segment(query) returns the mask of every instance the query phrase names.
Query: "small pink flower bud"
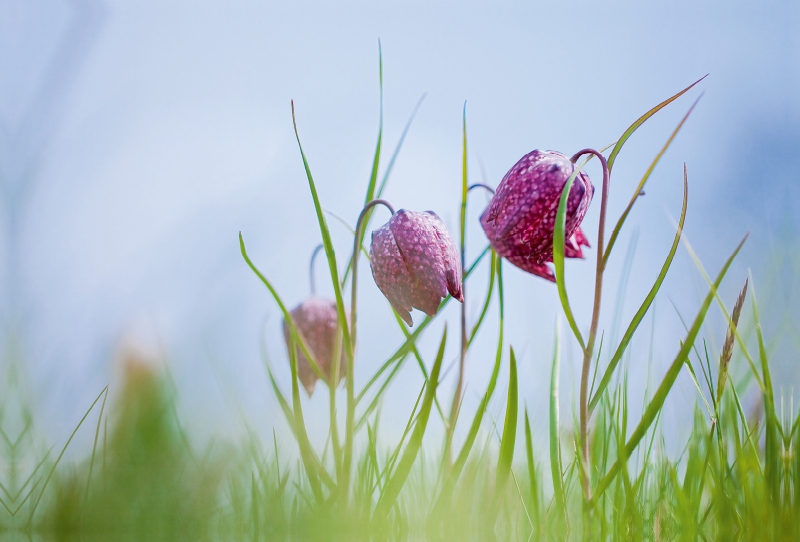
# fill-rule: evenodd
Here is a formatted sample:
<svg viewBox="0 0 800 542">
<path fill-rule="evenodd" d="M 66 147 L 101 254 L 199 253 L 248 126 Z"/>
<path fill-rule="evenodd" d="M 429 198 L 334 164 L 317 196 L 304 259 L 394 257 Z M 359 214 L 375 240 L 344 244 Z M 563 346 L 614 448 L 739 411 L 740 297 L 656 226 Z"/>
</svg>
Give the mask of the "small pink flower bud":
<svg viewBox="0 0 800 542">
<path fill-rule="evenodd" d="M 341 335 L 338 318 L 336 303 L 332 301 L 315 297 L 311 297 L 293 309 L 290 313 L 297 329 L 325 375 L 330 378 L 332 363 L 335 353 L 337 338 L 341 342 Z M 296 350 L 299 378 L 310 397 L 313 393 L 318 377 L 299 345 L 296 345 Z M 341 380 L 346 374 L 346 364 L 341 345 L 339 376 Z M 290 348 L 290 328 L 284 320 L 283 329 L 287 352 Z"/>
<path fill-rule="evenodd" d="M 459 255 L 454 242 L 440 218 L 433 211 L 417 212 L 401 209 L 384 225 L 373 232 L 370 253 L 372 274 L 377 285 L 395 310 L 409 326 L 413 325 L 410 312 L 414 307 L 431 316 L 435 315 L 442 299 L 449 293 L 456 299 L 463 303 L 462 272 Z"/>
<path fill-rule="evenodd" d="M 490 203 L 481 217 L 481 223 L 492 246 L 498 254 L 525 271 L 552 281 L 554 276 L 547 263 L 552 261 L 552 250 L 555 220 L 562 191 L 575 166 L 566 155 L 553 151 L 535 150 L 521 158 L 504 177 Z M 568 195 L 565 234 L 565 257 L 583 258 L 581 246 L 590 246 L 579 226 L 591 201 L 594 190 L 588 175 L 580 171 Z"/>
</svg>

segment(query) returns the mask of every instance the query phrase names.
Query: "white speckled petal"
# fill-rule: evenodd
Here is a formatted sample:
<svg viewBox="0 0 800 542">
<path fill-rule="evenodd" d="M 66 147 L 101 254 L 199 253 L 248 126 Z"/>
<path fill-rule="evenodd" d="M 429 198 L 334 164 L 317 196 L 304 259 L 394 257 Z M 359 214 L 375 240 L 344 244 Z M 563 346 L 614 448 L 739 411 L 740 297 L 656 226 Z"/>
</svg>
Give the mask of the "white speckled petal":
<svg viewBox="0 0 800 542">
<path fill-rule="evenodd" d="M 432 211 L 426 211 L 423 215 L 426 215 L 431 225 L 436 232 L 442 256 L 444 260 L 445 276 L 446 285 L 448 290 L 453 297 L 463 302 L 462 270 L 459 253 L 455 243 L 443 222 L 437 214 Z"/>
<path fill-rule="evenodd" d="M 401 255 L 388 223 L 373 231 L 370 252 L 370 261 L 372 274 L 377 286 L 389 301 L 393 307 L 408 325 L 412 325 L 410 314 L 412 307 L 411 291 L 412 287 L 412 276 L 406 264 Z"/>
<path fill-rule="evenodd" d="M 393 215 L 389 222 L 389 226 L 405 263 L 414 276 L 423 286 L 442 298 L 447 295 L 447 286 L 445 274 L 446 266 L 445 258 L 441 249 L 438 232 L 427 214 L 402 209 Z"/>
</svg>

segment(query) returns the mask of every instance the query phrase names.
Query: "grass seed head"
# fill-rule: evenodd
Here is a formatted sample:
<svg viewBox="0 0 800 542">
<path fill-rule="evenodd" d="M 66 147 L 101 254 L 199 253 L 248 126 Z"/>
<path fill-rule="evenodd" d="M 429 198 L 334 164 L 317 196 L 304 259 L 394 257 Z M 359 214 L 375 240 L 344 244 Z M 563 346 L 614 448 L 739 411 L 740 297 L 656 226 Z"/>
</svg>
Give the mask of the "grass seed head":
<svg viewBox="0 0 800 542">
<path fill-rule="evenodd" d="M 725 340 L 720 358 L 719 375 L 719 380 L 717 390 L 717 403 L 721 400 L 724 386 L 727 378 L 729 366 L 732 357 L 735 334 L 735 329 L 738 325 L 741 311 L 746 295 L 749 278 L 745 283 L 735 303 Z"/>
</svg>

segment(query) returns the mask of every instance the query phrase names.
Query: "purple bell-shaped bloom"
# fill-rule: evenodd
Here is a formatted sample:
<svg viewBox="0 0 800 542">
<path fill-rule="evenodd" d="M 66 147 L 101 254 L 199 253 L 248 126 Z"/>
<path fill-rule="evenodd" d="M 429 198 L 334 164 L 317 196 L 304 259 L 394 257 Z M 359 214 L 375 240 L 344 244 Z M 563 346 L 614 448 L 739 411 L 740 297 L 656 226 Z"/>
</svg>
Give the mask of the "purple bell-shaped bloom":
<svg viewBox="0 0 800 542">
<path fill-rule="evenodd" d="M 289 312 L 299 333 L 303 338 L 310 352 L 314 357 L 325 375 L 330 378 L 332 362 L 336 354 L 337 339 L 341 343 L 341 335 L 336 304 L 336 302 L 316 297 L 311 297 Z M 298 344 L 296 350 L 298 370 L 298 376 L 310 397 L 313 393 L 318 377 Z M 344 378 L 347 369 L 342 346 L 340 346 L 339 356 L 339 379 Z M 289 326 L 284 320 L 283 325 L 284 337 L 288 351 L 291 347 Z"/>
<path fill-rule="evenodd" d="M 454 242 L 441 219 L 433 211 L 417 212 L 401 209 L 384 225 L 373 232 L 370 250 L 370 265 L 375 282 L 395 310 L 409 326 L 413 325 L 410 312 L 414 307 L 431 316 L 435 315 L 443 298 L 449 293 L 456 299 L 463 303 L 462 272 L 459 255 Z"/>
<path fill-rule="evenodd" d="M 552 250 L 555 220 L 562 191 L 568 179 L 574 170 L 574 165 L 566 155 L 553 151 L 534 150 L 518 161 L 501 181 L 489 205 L 482 215 L 480 221 L 491 245 L 498 254 L 525 271 L 554 282 L 553 272 L 546 264 L 552 261 Z M 566 213 L 565 242 L 565 257 L 583 258 L 581 247 L 589 244 L 579 226 L 585 215 L 595 190 L 587 174 L 581 171 L 577 176 L 568 196 Z"/>
</svg>

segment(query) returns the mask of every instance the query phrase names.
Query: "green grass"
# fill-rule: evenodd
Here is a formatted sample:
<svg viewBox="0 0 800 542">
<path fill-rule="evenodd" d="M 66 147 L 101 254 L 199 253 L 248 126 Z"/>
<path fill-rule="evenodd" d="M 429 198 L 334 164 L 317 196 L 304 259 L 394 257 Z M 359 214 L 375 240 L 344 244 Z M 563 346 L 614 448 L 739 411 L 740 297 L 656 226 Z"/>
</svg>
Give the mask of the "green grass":
<svg viewBox="0 0 800 542">
<path fill-rule="evenodd" d="M 372 374 L 358 376 L 364 386 L 356 390 L 356 367 L 357 307 L 346 307 L 344 291 L 353 287 L 352 255 L 335 252 L 312 170 L 302 148 L 294 110 L 295 131 L 333 287 L 348 370 L 344 390 L 330 390 L 328 439 L 317 449 L 308 433 L 294 347 L 290 349 L 291 381 L 279 381 L 267 360 L 268 389 L 276 396 L 292 439 L 279 441 L 274 427 L 249 427 L 237 446 L 212 440 L 203 451 L 191 446 L 174 409 L 174 394 L 165 376 L 142 360 L 128 359 L 122 388 L 116 394 L 100 391 L 66 443 L 46 450 L 34 436 L 34 417 L 15 383 L 21 358 L 10 349 L 6 387 L 0 412 L 0 454 L 7 464 L 0 487 L 0 524 L 5 531 L 54 538 L 157 540 L 485 540 L 590 539 L 595 540 L 800 539 L 800 521 L 793 521 L 800 505 L 800 415 L 785 410 L 775 392 L 752 277 L 744 304 L 722 299 L 718 292 L 742 243 L 714 275 L 709 275 L 686 242 L 707 289 L 696 313 L 688 319 L 666 372 L 646 391 L 629 387 L 626 361 L 634 338 L 641 330 L 681 244 L 690 184 L 684 168 L 684 198 L 674 240 L 661 269 L 619 340 L 602 332 L 595 351 L 595 328 L 585 338 L 569 304 L 583 301 L 568 296 L 563 253 L 565 202 L 563 196 L 555 224 L 554 263 L 562 314 L 589 365 L 582 378 L 594 375 L 584 404 L 574 405 L 588 417 L 585 432 L 558 412 L 563 345 L 574 338 L 555 328 L 548 417 L 532 418 L 524 403 L 524 382 L 519 382 L 514 348 L 505 341 L 504 262 L 488 247 L 465 266 L 466 290 L 480 297 L 480 317 L 469 323 L 463 312 L 459 328 L 462 360 L 476 337 L 487 335 L 496 345 L 491 376 L 482 386 L 478 408 L 466 412 L 458 394 L 450 398 L 441 383 L 448 325 L 433 353 L 418 344 L 436 318 L 426 318 L 411 331 L 396 317 L 404 337 Z M 666 401 L 681 371 L 690 375 L 699 395 L 686 442 L 668 444 L 661 423 Z M 398 441 L 383 437 L 383 398 L 402 369 L 421 371 L 425 383 L 392 411 L 406 409 L 407 423 Z M 601 286 L 606 264 L 638 194 L 688 117 L 688 112 L 648 168 L 605 245 L 598 243 L 597 288 Z M 379 131 L 364 203 L 381 196 L 410 124 L 410 120 L 379 184 L 383 124 L 382 97 Z M 240 233 L 240 253 L 289 322 L 291 342 L 298 344 L 322 379 L 326 379 L 294 326 L 278 291 L 250 259 Z M 460 248 L 464 254 L 466 233 L 477 227 L 465 223 L 468 192 L 466 108 L 460 193 Z M 608 161 L 610 171 L 627 141 L 645 121 L 691 89 L 693 85 L 663 102 L 633 123 L 613 146 Z M 90 432 L 91 452 L 82 460 L 64 460 L 64 452 L 79 432 Z M 367 212 L 363 228 L 349 228 L 360 248 L 373 213 Z M 724 317 L 724 325 L 714 329 L 706 318 L 716 304 Z M 340 429 L 336 394 L 345 393 L 345 426 Z M 472 272 L 480 266 L 487 267 L 488 285 L 475 283 Z M 533 440 L 537 430 L 549 434 L 549 446 L 538 449 Z M 758 396 L 757 410 L 746 412 L 741 397 Z M 723 352 L 709 352 L 705 342 L 721 343 Z M 436 441 L 434 425 L 444 429 L 444 442 Z M 497 328 L 485 316 L 497 308 Z M 632 404 L 644 404 L 637 419 Z M 594 311 L 599 311 L 602 297 L 596 294 Z"/>
</svg>

